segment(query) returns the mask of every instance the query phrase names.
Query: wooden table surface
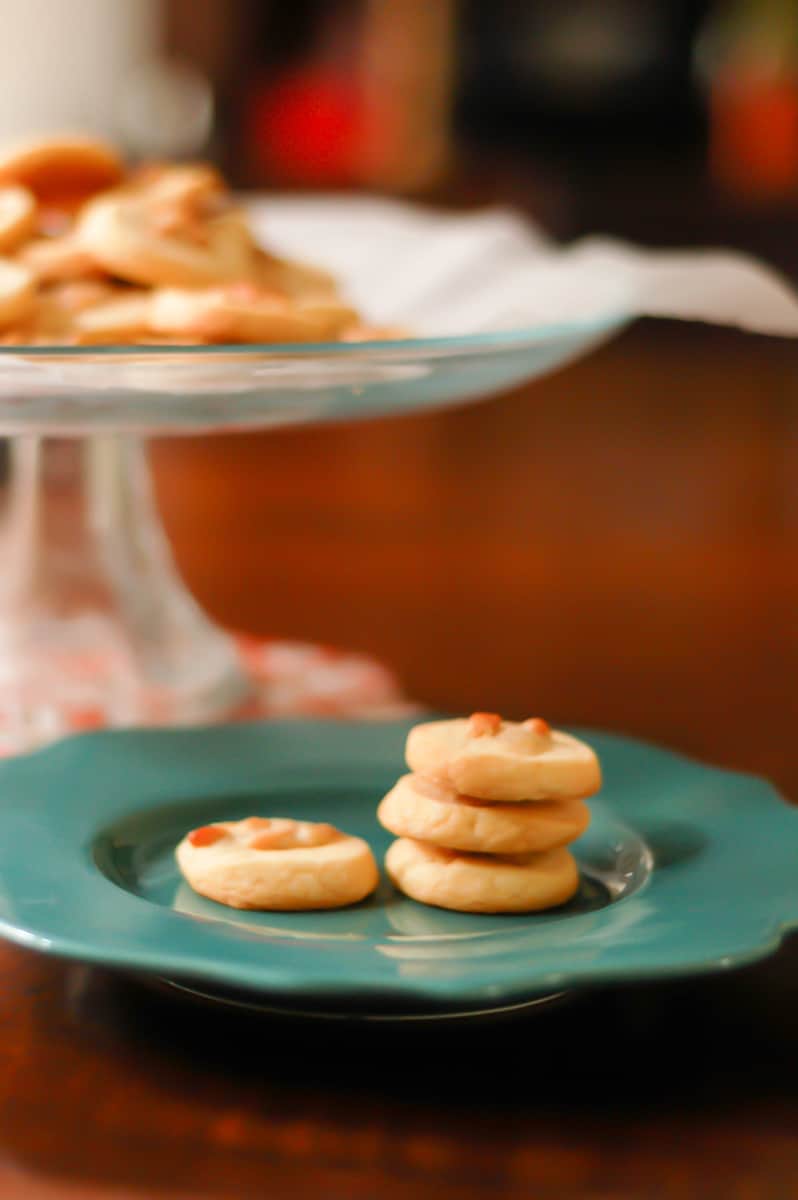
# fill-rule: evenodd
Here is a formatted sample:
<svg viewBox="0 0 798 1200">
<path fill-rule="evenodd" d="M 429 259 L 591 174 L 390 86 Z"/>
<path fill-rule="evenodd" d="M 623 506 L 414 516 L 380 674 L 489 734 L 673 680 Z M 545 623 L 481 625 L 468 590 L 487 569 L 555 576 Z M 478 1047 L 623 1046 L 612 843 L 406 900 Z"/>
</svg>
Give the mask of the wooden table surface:
<svg viewBox="0 0 798 1200">
<path fill-rule="evenodd" d="M 787 343 L 644 323 L 589 359 L 529 389 L 466 410 L 355 426 L 160 444 L 154 450 L 160 498 L 183 572 L 214 616 L 247 630 L 336 642 L 376 653 L 392 663 L 417 698 L 452 709 L 486 708 L 627 730 L 723 764 L 766 773 L 798 799 L 798 437 L 798 352 Z M 366 1199 L 483 1197 L 705 1200 L 785 1200 L 798 1195 L 798 938 L 771 959 L 725 976 L 604 990 L 523 1019 L 485 1025 L 434 1027 L 313 1026 L 194 1008 L 102 970 L 63 965 L 18 949 L 0 947 L 0 1197 L 14 1200 L 181 1197 Z"/>
</svg>

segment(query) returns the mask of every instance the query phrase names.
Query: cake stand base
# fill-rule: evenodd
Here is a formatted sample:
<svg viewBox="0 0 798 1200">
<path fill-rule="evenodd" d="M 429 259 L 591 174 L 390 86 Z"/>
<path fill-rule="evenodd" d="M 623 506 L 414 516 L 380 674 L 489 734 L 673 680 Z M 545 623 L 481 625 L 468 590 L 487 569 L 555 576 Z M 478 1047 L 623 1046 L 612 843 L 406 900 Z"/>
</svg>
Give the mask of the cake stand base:
<svg viewBox="0 0 798 1200">
<path fill-rule="evenodd" d="M 9 442 L 2 485 L 0 605 L 0 754 L 24 751 L 83 727 L 202 723 L 231 716 L 250 699 L 252 688 L 234 639 L 211 623 L 180 581 L 157 514 L 143 444 L 129 437 L 43 438 L 20 436 Z"/>
<path fill-rule="evenodd" d="M 141 982 L 201 1005 L 231 1009 L 271 1018 L 280 1017 L 296 1020 L 317 1020 L 344 1023 L 403 1023 L 482 1022 L 542 1012 L 559 1005 L 569 998 L 571 993 L 563 991 L 535 995 L 513 1003 L 490 1005 L 471 1005 L 423 1009 L 380 1007 L 370 1009 L 344 1003 L 334 1007 L 308 1005 L 300 999 L 294 1004 L 287 1000 L 225 987 L 156 977 L 139 977 Z"/>
</svg>

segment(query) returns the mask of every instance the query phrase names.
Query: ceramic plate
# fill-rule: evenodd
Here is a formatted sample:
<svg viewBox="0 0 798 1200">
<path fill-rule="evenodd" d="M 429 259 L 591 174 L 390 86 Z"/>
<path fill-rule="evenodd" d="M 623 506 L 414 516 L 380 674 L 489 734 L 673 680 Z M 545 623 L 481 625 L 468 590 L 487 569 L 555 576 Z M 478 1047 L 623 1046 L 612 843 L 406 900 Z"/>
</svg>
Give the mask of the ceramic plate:
<svg viewBox="0 0 798 1200">
<path fill-rule="evenodd" d="M 548 994 L 609 980 L 636 979 L 733 967 L 771 952 L 798 918 L 798 812 L 786 805 L 764 781 L 707 767 L 636 741 L 585 731 L 603 761 L 606 781 L 589 830 L 574 847 L 583 873 L 579 895 L 559 910 L 528 916 L 465 915 L 428 908 L 398 895 L 385 880 L 370 901 L 343 911 L 293 914 L 241 913 L 201 899 L 181 880 L 172 857 L 176 843 L 191 826 L 258 813 L 328 820 L 367 838 L 380 858 L 391 840 L 374 818 L 376 803 L 402 770 L 402 750 L 408 724 L 272 723 L 194 730 L 100 732 L 73 738 L 26 757 L 0 763 L 0 933 L 23 945 L 58 955 L 172 979 L 196 994 L 312 1012 L 433 1014 L 509 1008 Z"/>
</svg>

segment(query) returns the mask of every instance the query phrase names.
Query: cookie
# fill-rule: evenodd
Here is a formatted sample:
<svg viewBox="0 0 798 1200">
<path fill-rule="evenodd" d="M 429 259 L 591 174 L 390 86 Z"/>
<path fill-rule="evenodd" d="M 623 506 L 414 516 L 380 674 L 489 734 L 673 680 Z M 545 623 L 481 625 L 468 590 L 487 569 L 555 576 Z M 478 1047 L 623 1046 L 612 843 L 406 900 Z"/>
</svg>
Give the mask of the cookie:
<svg viewBox="0 0 798 1200">
<path fill-rule="evenodd" d="M 366 842 L 321 823 L 300 822 L 288 819 L 251 817 L 241 821 L 221 822 L 191 831 L 177 847 L 176 858 L 184 878 L 198 894 L 237 909 L 288 911 L 335 908 L 357 903 L 376 889 L 379 877 L 375 860 Z"/>
<path fill-rule="evenodd" d="M 12 251 L 34 233 L 37 222 L 37 206 L 34 196 L 28 189 L 18 186 L 0 187 L 0 253 L 6 254 Z"/>
<path fill-rule="evenodd" d="M 378 818 L 383 826 L 397 836 L 423 840 L 448 849 L 487 854 L 519 854 L 546 851 L 570 843 L 584 832 L 590 821 L 589 810 L 582 800 L 521 803 L 491 803 L 460 795 L 452 789 L 420 776 L 404 775 L 383 799 L 378 809 Z"/>
<path fill-rule="evenodd" d="M 31 272 L 22 265 L 6 259 L 0 259 L 0 329 L 5 329 L 25 320 L 33 311 L 35 304 L 35 283 Z"/>
<path fill-rule="evenodd" d="M 599 763 L 591 748 L 571 735 L 551 728 L 539 717 L 519 723 L 503 720 L 495 713 L 474 713 L 471 717 L 419 724 L 411 730 L 406 744 L 406 760 L 412 772 L 426 776 L 463 794 L 479 799 L 508 802 L 587 798 L 600 788 L 601 778 Z"/>
<path fill-rule="evenodd" d="M 17 257 L 33 274 L 41 285 L 56 282 L 72 282 L 84 279 L 96 279 L 105 274 L 94 256 L 71 235 L 67 234 L 62 236 L 34 239 L 28 243 L 18 251 Z"/>
<path fill-rule="evenodd" d="M 385 861 L 387 873 L 397 888 L 412 899 L 436 907 L 474 913 L 517 913 L 539 911 L 562 904 L 573 896 L 578 887 L 579 878 L 576 863 L 568 849 L 558 848 L 539 854 L 493 856 L 455 852 L 409 838 L 399 838 L 388 850 Z"/>
<path fill-rule="evenodd" d="M 87 137 L 67 135 L 56 137 L 29 139 L 0 148 L 0 184 L 12 183 L 24 186 L 46 203 L 71 205 L 79 202 L 97 191 L 110 187 L 122 177 L 123 169 L 122 162 L 114 150 L 103 142 Z"/>
<path fill-rule="evenodd" d="M 261 344 L 359 341 L 384 334 L 370 327 L 342 298 L 333 275 L 313 265 L 285 259 L 259 245 L 247 212 L 235 201 L 218 169 L 206 163 L 154 163 L 126 172 L 117 153 L 101 141 L 84 137 L 65 136 L 29 140 L 0 150 L 0 252 L 31 272 L 37 293 L 33 303 L 0 318 L 0 340 L 3 344 L 62 345 L 105 343 L 176 345 L 218 343 Z M 124 296 L 108 295 L 115 307 L 77 320 L 73 317 L 95 308 L 88 291 L 61 298 L 52 293 L 57 285 L 100 283 L 112 290 L 153 289 L 147 321 L 137 319 L 144 307 L 123 307 Z"/>
<path fill-rule="evenodd" d="M 224 180 L 218 171 L 208 163 L 194 163 L 174 165 L 158 163 L 148 165 L 133 173 L 130 180 L 130 188 L 146 193 L 151 204 L 173 209 L 187 215 L 197 216 L 226 193 Z"/>
<path fill-rule="evenodd" d="M 335 303 L 292 304 L 284 296 L 266 291 L 251 283 L 243 282 L 210 289 L 159 289 L 153 294 L 151 317 L 152 327 L 157 332 L 189 339 L 197 337 L 219 343 L 270 343 L 323 341 L 334 336 L 352 320 L 352 310 Z"/>
<path fill-rule="evenodd" d="M 358 343 L 372 341 L 392 341 L 408 339 L 413 335 L 404 327 L 387 325 L 383 326 L 370 325 L 360 321 L 345 330 L 341 336 L 341 340 L 345 342 Z"/>
<path fill-rule="evenodd" d="M 76 227 L 75 235 L 80 243 L 107 272 L 129 282 L 153 286 L 199 288 L 248 278 L 252 272 L 252 242 L 242 215 L 234 210 L 208 220 L 198 229 L 193 221 L 164 228 L 163 211 L 147 202 L 143 196 L 132 193 L 102 197 L 87 205 Z"/>
<path fill-rule="evenodd" d="M 255 279 L 263 288 L 274 290 L 295 300 L 307 302 L 340 302 L 338 286 L 333 276 L 322 269 L 304 263 L 281 259 L 258 248 L 255 254 Z"/>
<path fill-rule="evenodd" d="M 24 320 L 23 327 L 19 329 L 20 339 L 26 342 L 43 345 L 74 345 L 77 340 L 76 318 L 78 314 L 101 305 L 119 295 L 120 289 L 100 280 L 86 280 L 52 285 L 39 289 L 33 307 Z"/>
<path fill-rule="evenodd" d="M 136 289 L 129 289 L 129 294 L 124 294 L 78 311 L 73 318 L 73 332 L 79 344 L 120 344 L 145 340 L 150 329 L 149 318 L 151 305 L 150 293 Z"/>
<path fill-rule="evenodd" d="M 73 315 L 95 307 L 109 301 L 131 293 L 133 289 L 123 289 L 103 279 L 83 279 L 81 280 L 58 282 L 40 290 L 40 300 L 57 304 L 66 312 Z"/>
</svg>

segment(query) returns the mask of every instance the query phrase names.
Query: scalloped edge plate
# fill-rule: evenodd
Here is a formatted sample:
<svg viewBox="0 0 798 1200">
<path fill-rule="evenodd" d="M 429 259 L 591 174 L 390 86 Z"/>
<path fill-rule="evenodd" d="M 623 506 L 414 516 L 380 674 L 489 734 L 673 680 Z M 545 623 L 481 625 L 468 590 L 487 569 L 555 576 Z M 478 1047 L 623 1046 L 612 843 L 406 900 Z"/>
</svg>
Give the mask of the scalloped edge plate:
<svg viewBox="0 0 798 1200">
<path fill-rule="evenodd" d="M 298 1008 L 450 1010 L 497 1008 L 576 986 L 711 971 L 738 966 L 771 953 L 798 920 L 798 814 L 762 779 L 709 767 L 644 743 L 603 733 L 582 731 L 601 756 L 605 777 L 592 831 L 576 845 L 589 893 L 605 887 L 602 903 L 584 900 L 548 914 L 496 917 L 443 913 L 397 896 L 385 881 L 374 900 L 336 914 L 241 914 L 203 900 L 177 884 L 171 851 L 179 832 L 223 807 L 240 812 L 276 802 L 315 818 L 322 811 L 345 828 L 366 834 L 379 853 L 390 839 L 376 824 L 373 807 L 402 769 L 402 747 L 411 722 L 349 723 L 292 721 L 184 730 L 110 731 L 77 736 L 26 757 L 0 762 L 0 935 L 29 948 L 86 962 L 247 992 Z"/>
</svg>

